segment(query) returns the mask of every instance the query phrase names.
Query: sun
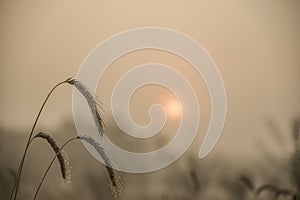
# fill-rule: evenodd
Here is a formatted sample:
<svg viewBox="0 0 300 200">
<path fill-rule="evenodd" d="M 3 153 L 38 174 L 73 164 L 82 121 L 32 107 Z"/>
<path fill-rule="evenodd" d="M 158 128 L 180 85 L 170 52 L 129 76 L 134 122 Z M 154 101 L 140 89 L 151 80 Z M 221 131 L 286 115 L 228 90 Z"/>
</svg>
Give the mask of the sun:
<svg viewBox="0 0 300 200">
<path fill-rule="evenodd" d="M 172 100 L 168 102 L 166 108 L 167 108 L 167 112 L 170 117 L 175 118 L 179 117 L 181 114 L 181 107 L 178 101 L 176 100 Z"/>
</svg>

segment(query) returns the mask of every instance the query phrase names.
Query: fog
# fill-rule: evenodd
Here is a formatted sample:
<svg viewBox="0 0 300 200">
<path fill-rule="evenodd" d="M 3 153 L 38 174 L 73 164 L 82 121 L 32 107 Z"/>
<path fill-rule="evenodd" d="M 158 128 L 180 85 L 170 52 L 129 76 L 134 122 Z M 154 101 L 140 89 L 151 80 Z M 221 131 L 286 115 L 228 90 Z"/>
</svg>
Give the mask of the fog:
<svg viewBox="0 0 300 200">
<path fill-rule="evenodd" d="M 73 1 L 68 0 L 47 2 L 34 0 L 22 1 L 0 0 L 0 90 L 1 94 L 0 107 L 1 112 L 0 117 L 0 197 L 7 200 L 13 179 L 8 171 L 16 171 L 27 137 L 39 108 L 50 89 L 57 83 L 71 77 L 75 77 L 84 59 L 95 46 L 109 37 L 120 32 L 139 27 L 159 27 L 171 29 L 181 32 L 193 38 L 205 48 L 217 65 L 224 81 L 227 97 L 227 111 L 225 125 L 221 136 L 213 151 L 206 159 L 199 160 L 197 155 L 210 119 L 210 101 L 208 92 L 201 76 L 197 75 L 191 65 L 177 56 L 164 51 L 150 50 L 136 51 L 123 56 L 114 62 L 106 72 L 99 83 L 96 94 L 105 111 L 104 120 L 107 132 L 113 133 L 109 137 L 117 144 L 131 151 L 143 152 L 155 149 L 164 145 L 173 137 L 179 122 L 179 118 L 168 118 L 161 137 L 157 136 L 148 141 L 129 138 L 117 126 L 112 117 L 110 106 L 112 89 L 120 76 L 133 67 L 145 63 L 154 62 L 166 64 L 181 72 L 190 82 L 197 93 L 201 114 L 200 125 L 196 139 L 185 155 L 169 167 L 153 173 L 139 175 L 122 173 L 123 185 L 123 199 L 248 199 L 251 195 L 240 181 L 241 177 L 246 176 L 257 186 L 265 184 L 275 184 L 279 187 L 294 189 L 298 186 L 292 182 L 290 160 L 295 153 L 291 135 L 293 127 L 293 120 L 300 115 L 300 96 L 298 86 L 300 82 L 300 51 L 299 2 L 294 0 L 280 1 L 244 1 L 230 0 L 225 2 L 192 0 L 187 2 L 177 1 Z M 58 165 L 52 167 L 51 173 L 40 193 L 40 199 L 112 199 L 104 167 L 89 154 L 79 141 L 65 149 L 73 169 L 71 183 L 64 183 L 59 176 Z M 72 117 L 72 86 L 65 85 L 56 90 L 43 111 L 36 130 L 51 133 L 61 145 L 68 138 L 77 134 Z M 30 199 L 43 171 L 54 154 L 44 141 L 37 141 L 31 148 L 26 162 L 20 196 L 24 199 Z M 130 112 L 137 124 L 146 124 L 149 120 L 147 112 L 152 103 L 160 103 L 165 106 L 175 98 L 171 92 L 161 87 L 151 85 L 142 88 L 134 94 L 130 102 Z M 280 176 L 285 170 L 287 175 Z"/>
</svg>

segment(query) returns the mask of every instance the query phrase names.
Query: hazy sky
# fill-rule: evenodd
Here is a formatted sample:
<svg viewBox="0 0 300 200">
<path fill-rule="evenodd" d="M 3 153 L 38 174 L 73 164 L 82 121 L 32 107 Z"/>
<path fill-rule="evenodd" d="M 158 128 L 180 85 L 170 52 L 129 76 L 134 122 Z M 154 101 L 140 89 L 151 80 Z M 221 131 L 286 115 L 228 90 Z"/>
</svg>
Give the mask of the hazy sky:
<svg viewBox="0 0 300 200">
<path fill-rule="evenodd" d="M 266 0 L 242 1 L 238 0 L 218 1 L 173 1 L 138 1 L 80 1 L 62 0 L 46 1 L 30 0 L 26 1 L 6 0 L 0 0 L 0 7 L 0 73 L 1 108 L 0 121 L 1 125 L 8 128 L 29 129 L 43 99 L 54 84 L 69 77 L 74 77 L 84 59 L 97 44 L 114 34 L 133 28 L 151 26 L 168 28 L 176 30 L 191 36 L 207 50 L 219 68 L 225 84 L 228 98 L 228 108 L 226 122 L 220 142 L 232 141 L 234 135 L 236 141 L 246 140 L 267 131 L 263 119 L 267 116 L 272 118 L 284 132 L 288 129 L 290 119 L 300 113 L 300 98 L 298 86 L 300 82 L 300 53 L 299 1 L 293 0 L 280 1 L 276 0 Z M 109 109 L 110 90 L 117 78 L 124 70 L 139 64 L 156 61 L 169 64 L 182 71 L 191 81 L 193 86 L 201 91 L 197 94 L 204 114 L 201 123 L 200 132 L 204 132 L 209 120 L 209 101 L 206 89 L 201 78 L 196 76 L 185 62 L 163 52 L 145 51 L 130 54 L 114 63 L 111 70 L 107 72 L 97 94 L 104 104 L 105 109 Z M 71 105 L 71 97 L 72 89 L 68 86 L 64 86 L 57 91 L 49 103 L 43 115 L 40 123 L 47 127 L 53 126 L 72 116 Z M 145 108 L 150 102 L 158 100 L 157 95 L 148 95 L 146 99 L 137 93 L 135 98 L 137 109 L 131 106 L 133 114 L 143 119 Z M 156 89 L 150 87 L 141 92 L 152 92 Z M 161 91 L 161 96 L 166 95 L 171 98 L 167 91 Z"/>
</svg>

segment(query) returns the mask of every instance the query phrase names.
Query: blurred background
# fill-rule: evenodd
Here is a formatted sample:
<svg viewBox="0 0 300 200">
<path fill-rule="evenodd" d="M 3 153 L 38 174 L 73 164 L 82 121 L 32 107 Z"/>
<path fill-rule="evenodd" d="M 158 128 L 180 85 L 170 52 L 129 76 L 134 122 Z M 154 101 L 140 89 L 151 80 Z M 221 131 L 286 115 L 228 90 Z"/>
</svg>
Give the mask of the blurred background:
<svg viewBox="0 0 300 200">
<path fill-rule="evenodd" d="M 295 135 L 299 133 L 296 119 L 300 114 L 300 95 L 298 86 L 300 82 L 300 37 L 299 14 L 300 2 L 295 0 L 266 0 L 240 1 L 236 0 L 220 1 L 140 1 L 136 0 L 124 1 L 74 1 L 0 0 L 0 90 L 1 94 L 0 107 L 0 199 L 8 199 L 13 182 L 13 175 L 16 170 L 26 143 L 26 139 L 42 102 L 51 88 L 58 82 L 75 76 L 81 64 L 90 51 L 98 44 L 114 34 L 134 28 L 151 26 L 173 29 L 192 37 L 206 49 L 217 65 L 223 78 L 227 94 L 227 117 L 221 137 L 213 151 L 203 160 L 198 159 L 197 154 L 210 120 L 210 100 L 203 79 L 195 73 L 191 66 L 179 57 L 162 51 L 148 50 L 137 51 L 123 56 L 111 65 L 99 83 L 97 91 L 97 96 L 105 111 L 104 120 L 111 139 L 119 145 L 129 150 L 139 152 L 157 149 L 170 141 L 178 126 L 179 118 L 168 111 L 168 120 L 161 134 L 148 141 L 129 138 L 116 125 L 111 115 L 110 102 L 112 88 L 120 76 L 133 67 L 143 63 L 156 62 L 172 66 L 186 76 L 197 93 L 201 112 L 201 120 L 197 138 L 184 156 L 167 168 L 149 174 L 132 174 L 122 173 L 123 191 L 120 199 L 249 199 L 253 193 L 249 181 L 255 188 L 267 184 L 272 184 L 279 188 L 287 188 L 297 192 L 300 186 L 294 179 L 298 177 L 294 169 L 297 165 L 297 144 Z M 92 157 L 80 142 L 74 142 L 65 149 L 71 166 L 72 177 L 69 184 L 60 178 L 58 165 L 53 167 L 40 192 L 40 199 L 113 199 L 109 188 L 104 166 Z M 55 91 L 42 114 L 36 130 L 50 133 L 61 145 L 69 138 L 76 135 L 72 115 L 72 87 L 65 85 Z M 37 140 L 31 146 L 21 182 L 20 199 L 31 199 L 43 172 L 54 154 L 43 140 Z M 149 122 L 147 111 L 152 104 L 158 102 L 166 106 L 176 98 L 171 92 L 162 87 L 150 85 L 142 88 L 136 92 L 130 101 L 130 110 L 134 120 L 141 125 Z M 269 199 L 269 191 L 263 197 Z"/>
</svg>

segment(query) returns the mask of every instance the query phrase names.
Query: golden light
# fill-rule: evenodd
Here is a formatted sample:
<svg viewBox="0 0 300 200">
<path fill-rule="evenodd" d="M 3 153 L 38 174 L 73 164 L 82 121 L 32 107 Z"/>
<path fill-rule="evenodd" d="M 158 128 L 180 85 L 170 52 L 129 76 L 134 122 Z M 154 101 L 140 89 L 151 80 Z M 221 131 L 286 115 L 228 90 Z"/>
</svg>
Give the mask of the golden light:
<svg viewBox="0 0 300 200">
<path fill-rule="evenodd" d="M 175 118 L 179 117 L 181 113 L 181 109 L 180 105 L 177 100 L 171 100 L 171 101 L 167 103 L 167 107 L 166 107 L 168 115 L 173 118 Z"/>
</svg>

